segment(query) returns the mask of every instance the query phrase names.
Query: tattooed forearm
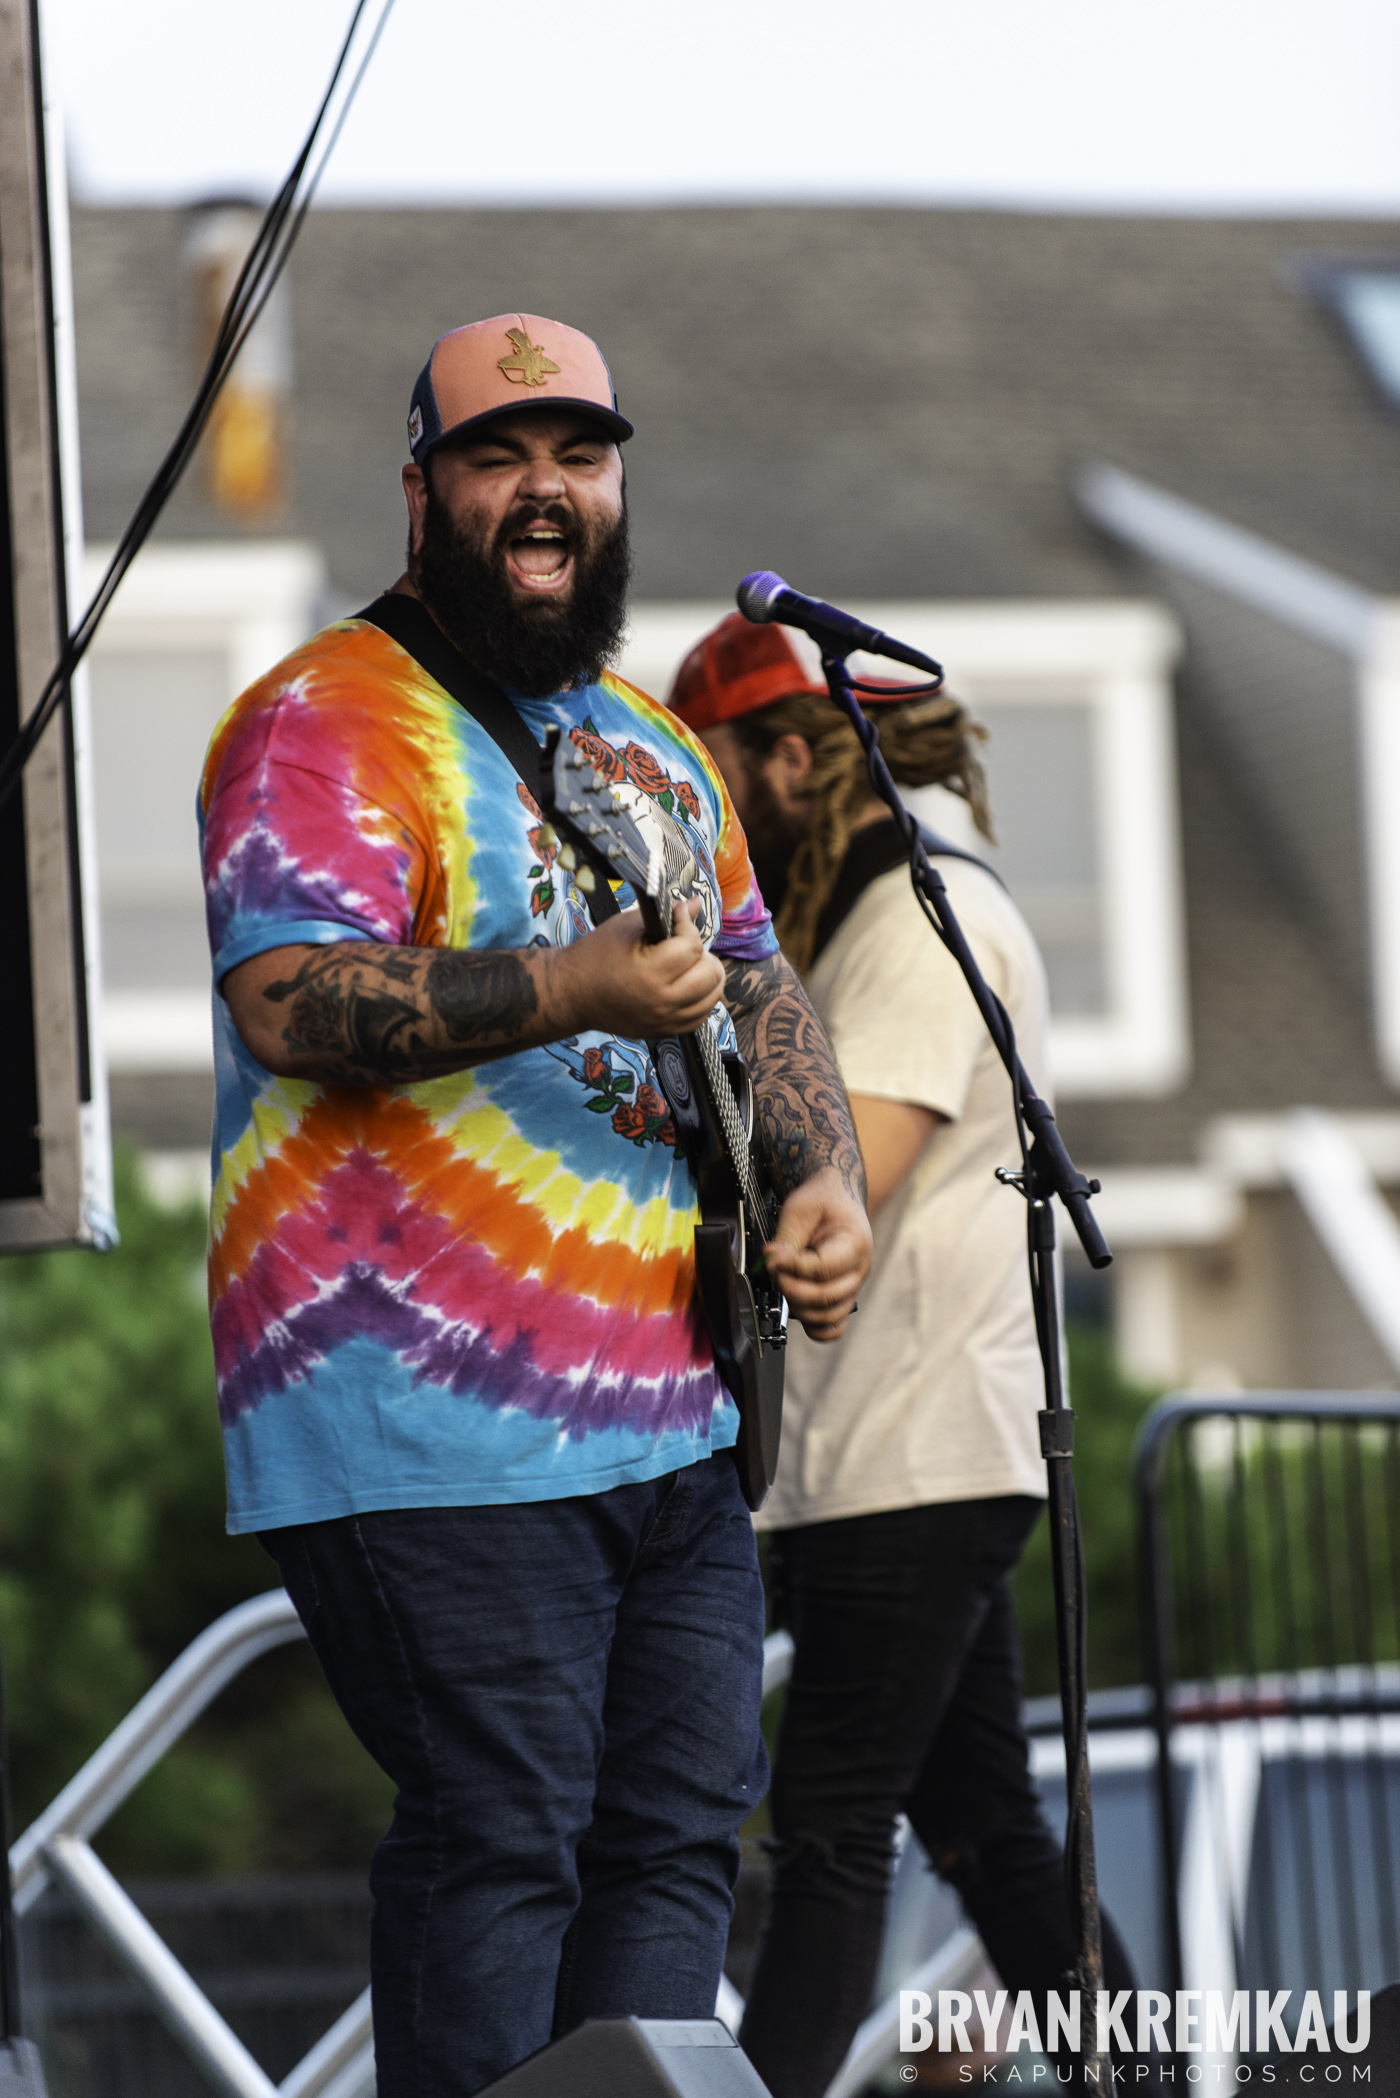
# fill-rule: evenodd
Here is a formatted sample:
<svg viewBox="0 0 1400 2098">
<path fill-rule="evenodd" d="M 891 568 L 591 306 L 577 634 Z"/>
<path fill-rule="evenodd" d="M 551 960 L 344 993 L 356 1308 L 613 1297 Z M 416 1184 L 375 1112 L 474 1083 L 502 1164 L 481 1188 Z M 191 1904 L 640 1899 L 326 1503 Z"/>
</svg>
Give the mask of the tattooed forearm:
<svg viewBox="0 0 1400 2098">
<path fill-rule="evenodd" d="M 856 1201 L 865 1202 L 865 1172 L 845 1090 L 829 1042 L 794 972 L 782 957 L 770 957 L 762 962 L 727 962 L 725 996 L 744 1057 L 751 1070 L 760 1121 L 779 1186 L 785 1195 L 824 1167 L 835 1167 Z"/>
<path fill-rule="evenodd" d="M 516 953 L 487 951 L 471 956 L 450 950 L 436 952 L 426 971 L 426 987 L 429 999 L 451 1042 L 479 1042 L 490 1036 L 505 1038 L 517 1037 L 539 1010 L 537 986 L 521 958 Z"/>
<path fill-rule="evenodd" d="M 363 941 L 307 949 L 295 973 L 262 984 L 255 1020 L 275 1028 L 279 1068 L 310 1077 L 360 1085 L 413 1082 L 472 1065 L 538 1040 L 539 993 L 526 959 L 515 952 L 401 948 Z"/>
</svg>

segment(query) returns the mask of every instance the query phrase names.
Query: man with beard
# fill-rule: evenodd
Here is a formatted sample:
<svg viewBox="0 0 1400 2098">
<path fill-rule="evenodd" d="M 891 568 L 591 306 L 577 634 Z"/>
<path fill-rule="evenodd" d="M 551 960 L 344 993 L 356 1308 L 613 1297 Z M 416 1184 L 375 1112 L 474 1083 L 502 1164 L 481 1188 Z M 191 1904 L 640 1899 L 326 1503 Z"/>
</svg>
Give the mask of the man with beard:
<svg viewBox="0 0 1400 2098">
<path fill-rule="evenodd" d="M 620 417 L 604 360 L 586 336 L 538 316 L 506 315 L 443 336 L 417 383 L 410 418 L 408 571 L 386 601 L 321 633 L 240 698 L 215 734 L 202 782 L 202 840 L 216 996 L 217 1107 L 209 1288 L 233 1530 L 257 1532 L 278 1566 L 346 1718 L 398 1788 L 392 1827 L 374 1856 L 371 1954 L 379 2098 L 471 2093 L 588 2016 L 712 2014 L 737 1870 L 737 1827 L 762 1796 L 767 1772 L 758 1727 L 763 1612 L 751 1529 L 731 1452 L 737 1424 L 695 1302 L 695 1187 L 657 1090 L 644 1043 L 701 1026 L 722 997 L 755 1073 L 767 1137 L 790 1176 L 769 1262 L 812 1337 L 839 1336 L 870 1261 L 859 1154 L 829 1048 L 775 942 L 719 772 L 666 711 L 604 671 L 622 632 L 628 564 Z M 653 793 L 684 828 L 703 875 L 670 938 L 648 946 L 634 908 L 594 928 L 531 792 L 493 739 L 398 640 L 414 622 L 503 689 L 536 742 L 556 725 L 601 769 Z"/>
</svg>

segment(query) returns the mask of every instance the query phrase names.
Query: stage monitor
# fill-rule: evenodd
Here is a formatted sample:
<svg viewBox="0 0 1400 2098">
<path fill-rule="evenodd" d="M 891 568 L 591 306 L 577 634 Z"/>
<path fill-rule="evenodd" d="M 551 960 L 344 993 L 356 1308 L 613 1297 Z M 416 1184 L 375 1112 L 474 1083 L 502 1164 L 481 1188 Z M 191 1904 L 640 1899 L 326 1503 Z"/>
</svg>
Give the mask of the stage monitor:
<svg viewBox="0 0 1400 2098">
<path fill-rule="evenodd" d="M 720 2019 L 676 2020 L 618 2017 L 590 2020 L 488 2086 L 479 2098 L 768 2098 L 767 2088 Z"/>
</svg>

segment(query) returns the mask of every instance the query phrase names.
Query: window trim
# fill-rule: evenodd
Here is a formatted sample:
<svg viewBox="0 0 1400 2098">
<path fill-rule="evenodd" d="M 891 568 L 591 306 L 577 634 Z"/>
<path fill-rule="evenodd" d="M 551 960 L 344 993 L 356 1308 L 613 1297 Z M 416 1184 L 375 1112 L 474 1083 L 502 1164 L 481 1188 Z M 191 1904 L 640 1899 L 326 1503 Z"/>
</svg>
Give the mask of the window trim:
<svg viewBox="0 0 1400 2098">
<path fill-rule="evenodd" d="M 224 541 L 157 542 L 144 548 L 121 585 L 93 643 L 93 655 L 208 650 L 226 654 L 229 674 L 228 703 L 312 633 L 322 611 L 327 587 L 324 557 L 313 543 L 290 539 L 231 544 Z M 85 596 L 92 596 L 114 549 L 90 543 L 84 554 Z"/>
<path fill-rule="evenodd" d="M 144 548 L 121 585 L 92 645 L 92 659 L 198 652 L 222 655 L 226 664 L 224 707 L 311 634 L 327 613 L 327 570 L 320 549 L 308 541 L 291 540 L 158 542 Z M 208 990 L 104 989 L 103 1002 L 108 1067 L 115 1073 L 187 1072 L 211 1069 L 213 1057 Z M 84 601 L 97 589 L 113 548 L 89 543 L 83 557 Z M 97 896 L 103 897 L 100 859 L 94 854 Z"/>
<path fill-rule="evenodd" d="M 1362 277 L 1390 277 L 1400 282 L 1400 252 L 1384 252 L 1298 256 L 1288 270 L 1295 284 L 1328 314 L 1364 375 L 1376 399 L 1393 414 L 1400 407 L 1400 381 L 1376 359 L 1349 306 L 1345 289 L 1352 280 Z"/>
<path fill-rule="evenodd" d="M 1364 871 L 1368 906 L 1375 1036 L 1379 1067 L 1388 1084 L 1400 1087 L 1400 829 L 1394 817 L 1394 785 L 1400 778 L 1400 600 L 1376 600 L 1365 653 L 1357 662 L 1359 793 L 1363 827 Z"/>
<path fill-rule="evenodd" d="M 1182 644 L 1175 618 L 1158 604 L 1138 600 L 853 602 L 846 609 L 944 662 L 950 684 L 976 710 L 977 702 L 1058 703 L 1081 694 L 1094 712 L 1096 805 L 1105 928 L 1106 1016 L 1052 1018 L 1049 1053 L 1056 1092 L 1061 1099 L 1158 1098 L 1182 1087 L 1190 1071 L 1183 893 L 1171 678 Z M 684 653 L 732 607 L 718 603 L 636 603 L 621 674 L 662 701 Z"/>
</svg>

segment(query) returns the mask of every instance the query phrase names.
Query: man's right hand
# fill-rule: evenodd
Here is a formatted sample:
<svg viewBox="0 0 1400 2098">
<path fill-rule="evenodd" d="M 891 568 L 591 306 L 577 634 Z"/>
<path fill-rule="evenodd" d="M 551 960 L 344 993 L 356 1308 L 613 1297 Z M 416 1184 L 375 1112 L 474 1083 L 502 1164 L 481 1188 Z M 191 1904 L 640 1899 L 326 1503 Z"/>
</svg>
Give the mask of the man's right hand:
<svg viewBox="0 0 1400 2098">
<path fill-rule="evenodd" d="M 289 946 L 257 955 L 228 972 L 220 986 L 245 1045 L 265 1067 L 279 1075 L 325 1082 L 371 1085 L 413 1083 L 580 1032 L 596 1030 L 639 1040 L 696 1029 L 717 1002 L 724 980 L 723 965 L 703 948 L 690 906 L 682 904 L 673 936 L 648 946 L 637 910 L 621 913 L 568 947 L 488 950 L 400 947 L 369 941 Z"/>
<path fill-rule="evenodd" d="M 634 908 L 609 919 L 581 940 L 551 953 L 546 961 L 549 990 L 578 1018 L 560 1032 L 573 1033 L 593 1029 L 636 1040 L 697 1030 L 719 1000 L 726 980 L 722 963 L 704 948 L 696 925 L 700 906 L 687 901 L 679 904 L 672 936 L 654 944 L 646 943 L 640 913 Z"/>
</svg>

